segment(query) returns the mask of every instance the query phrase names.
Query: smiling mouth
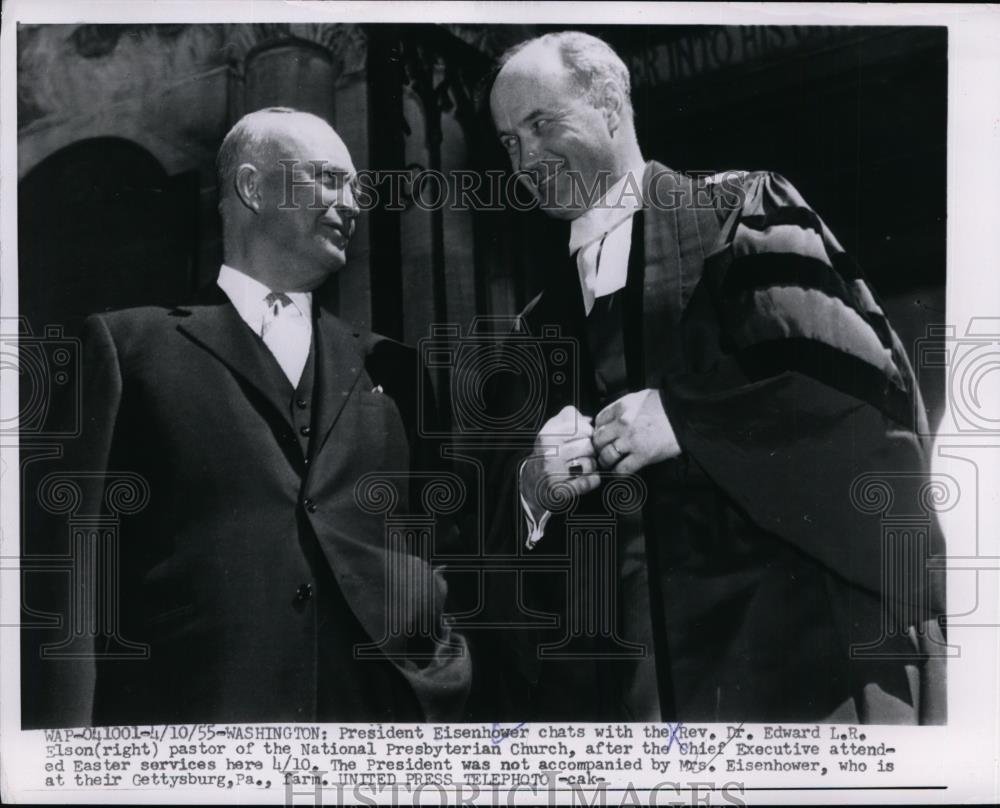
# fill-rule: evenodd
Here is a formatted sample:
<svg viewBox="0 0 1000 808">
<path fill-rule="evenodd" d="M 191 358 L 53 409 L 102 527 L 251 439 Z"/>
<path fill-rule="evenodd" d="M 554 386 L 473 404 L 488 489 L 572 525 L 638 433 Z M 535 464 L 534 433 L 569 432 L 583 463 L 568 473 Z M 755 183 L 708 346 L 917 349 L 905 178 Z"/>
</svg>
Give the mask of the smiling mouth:
<svg viewBox="0 0 1000 808">
<path fill-rule="evenodd" d="M 349 242 L 351 237 L 342 227 L 335 225 L 326 225 L 332 232 L 330 238 L 341 248 L 346 247 Z"/>
<path fill-rule="evenodd" d="M 552 171 L 547 173 L 546 177 L 542 180 L 540 182 L 536 180 L 536 187 L 540 190 L 549 186 L 562 171 L 561 166 Z"/>
</svg>

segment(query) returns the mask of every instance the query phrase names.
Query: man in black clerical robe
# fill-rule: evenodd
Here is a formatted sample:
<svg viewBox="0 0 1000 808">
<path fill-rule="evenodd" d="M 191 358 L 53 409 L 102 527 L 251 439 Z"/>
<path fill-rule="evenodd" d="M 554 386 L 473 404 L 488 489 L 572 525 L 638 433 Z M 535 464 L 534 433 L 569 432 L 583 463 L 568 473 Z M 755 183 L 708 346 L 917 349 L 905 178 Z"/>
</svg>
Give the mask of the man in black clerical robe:
<svg viewBox="0 0 1000 808">
<path fill-rule="evenodd" d="M 885 543 L 880 518 L 865 502 L 880 480 L 903 481 L 899 505 L 916 506 L 926 479 L 926 426 L 919 391 L 902 346 L 860 270 L 788 180 L 772 173 L 730 172 L 696 182 L 641 156 L 632 119 L 627 68 L 603 42 L 584 34 L 563 31 L 518 45 L 504 56 L 489 99 L 500 140 L 548 215 L 571 223 L 567 260 L 549 271 L 543 289 L 522 314 L 519 340 L 555 327 L 578 346 L 577 385 L 547 385 L 544 422 L 532 446 L 499 448 L 487 483 L 496 508 L 489 545 L 493 553 L 520 553 L 518 587 L 500 575 L 488 600 L 511 628 L 494 631 L 476 647 L 485 709 L 508 719 L 548 720 L 940 722 L 944 720 L 943 636 L 937 619 L 944 611 L 942 582 L 926 573 L 926 557 L 943 551 L 938 531 Z M 497 411 L 514 412 L 535 391 L 509 380 L 492 394 Z M 553 380 L 555 368 L 546 366 L 538 376 Z"/>
</svg>

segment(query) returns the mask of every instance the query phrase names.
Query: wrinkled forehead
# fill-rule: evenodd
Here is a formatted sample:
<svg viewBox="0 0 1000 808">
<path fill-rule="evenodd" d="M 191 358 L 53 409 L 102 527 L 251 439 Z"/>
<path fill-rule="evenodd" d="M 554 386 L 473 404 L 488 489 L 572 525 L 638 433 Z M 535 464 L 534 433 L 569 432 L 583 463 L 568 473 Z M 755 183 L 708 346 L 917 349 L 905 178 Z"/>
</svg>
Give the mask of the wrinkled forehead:
<svg viewBox="0 0 1000 808">
<path fill-rule="evenodd" d="M 522 123 L 526 116 L 537 110 L 551 109 L 565 104 L 579 93 L 574 77 L 564 64 L 560 55 L 554 48 L 541 46 L 536 44 L 528 47 L 513 56 L 500 70 L 494 82 L 490 96 L 491 111 L 495 122 L 500 129 L 507 129 Z"/>
<path fill-rule="evenodd" d="M 354 173 L 355 169 L 346 145 L 333 129 L 320 120 L 310 117 L 289 115 L 287 119 L 270 122 L 263 134 L 267 152 L 276 160 L 291 160 L 302 163 L 302 167 L 307 169 L 312 164 L 321 163 L 327 168 L 348 173 Z"/>
</svg>

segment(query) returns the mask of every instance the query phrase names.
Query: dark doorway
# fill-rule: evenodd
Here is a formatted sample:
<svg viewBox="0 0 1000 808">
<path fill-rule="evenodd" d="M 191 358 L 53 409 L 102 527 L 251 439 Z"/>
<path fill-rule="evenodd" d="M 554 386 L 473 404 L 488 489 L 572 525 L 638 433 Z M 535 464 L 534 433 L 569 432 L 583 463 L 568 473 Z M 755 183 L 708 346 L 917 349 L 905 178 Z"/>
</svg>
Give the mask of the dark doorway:
<svg viewBox="0 0 1000 808">
<path fill-rule="evenodd" d="M 147 304 L 172 304 L 189 296 L 195 283 L 198 201 L 197 179 L 193 173 L 168 177 L 156 159 L 140 146 L 120 138 L 100 138 L 76 142 L 45 159 L 20 182 L 18 203 L 19 243 L 19 307 L 35 335 L 50 325 L 61 325 L 67 337 L 78 334 L 84 318 L 90 313 Z"/>
</svg>

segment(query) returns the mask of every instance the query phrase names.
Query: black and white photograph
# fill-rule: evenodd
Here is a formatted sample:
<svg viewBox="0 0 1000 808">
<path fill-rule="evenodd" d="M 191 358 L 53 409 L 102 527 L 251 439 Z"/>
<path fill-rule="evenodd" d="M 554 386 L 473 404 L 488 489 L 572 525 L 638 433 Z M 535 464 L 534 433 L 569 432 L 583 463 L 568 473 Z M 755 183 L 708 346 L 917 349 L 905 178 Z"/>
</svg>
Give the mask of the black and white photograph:
<svg viewBox="0 0 1000 808">
<path fill-rule="evenodd" d="M 276 3 L 8 3 L 2 30 L 2 447 L 0 786 L 8 801 L 629 805 L 993 801 L 1000 726 L 996 520 L 1000 323 L 995 241 L 1000 173 L 1000 17 L 987 6 L 837 4 Z"/>
</svg>

